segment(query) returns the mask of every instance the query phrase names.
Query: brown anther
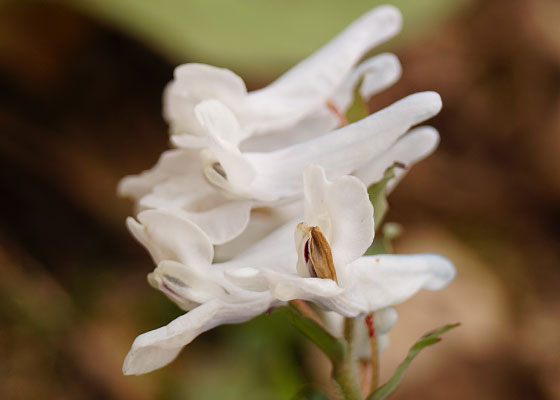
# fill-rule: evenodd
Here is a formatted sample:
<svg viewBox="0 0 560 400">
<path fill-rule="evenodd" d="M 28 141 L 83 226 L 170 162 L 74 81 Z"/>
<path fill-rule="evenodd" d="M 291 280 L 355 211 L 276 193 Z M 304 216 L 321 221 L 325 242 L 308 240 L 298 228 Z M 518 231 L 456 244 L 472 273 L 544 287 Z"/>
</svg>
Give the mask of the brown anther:
<svg viewBox="0 0 560 400">
<path fill-rule="evenodd" d="M 307 267 L 311 276 L 326 279 L 331 279 L 337 282 L 337 278 L 332 256 L 330 245 L 319 227 L 315 226 L 310 228 L 309 237 L 304 246 L 304 255 Z"/>
</svg>

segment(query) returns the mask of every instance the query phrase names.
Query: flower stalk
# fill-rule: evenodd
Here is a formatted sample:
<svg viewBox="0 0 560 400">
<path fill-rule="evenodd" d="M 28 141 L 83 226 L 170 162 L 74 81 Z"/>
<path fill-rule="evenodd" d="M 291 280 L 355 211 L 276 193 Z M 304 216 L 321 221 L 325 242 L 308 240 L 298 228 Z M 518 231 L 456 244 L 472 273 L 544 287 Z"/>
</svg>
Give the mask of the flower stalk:
<svg viewBox="0 0 560 400">
<path fill-rule="evenodd" d="M 362 398 L 358 377 L 358 369 L 355 355 L 354 336 L 355 338 L 354 331 L 356 328 L 356 319 L 352 318 L 345 318 L 344 323 L 344 337 L 347 347 L 346 356 L 342 363 L 333 365 L 333 378 L 338 385 L 345 400 L 361 400 Z"/>
</svg>

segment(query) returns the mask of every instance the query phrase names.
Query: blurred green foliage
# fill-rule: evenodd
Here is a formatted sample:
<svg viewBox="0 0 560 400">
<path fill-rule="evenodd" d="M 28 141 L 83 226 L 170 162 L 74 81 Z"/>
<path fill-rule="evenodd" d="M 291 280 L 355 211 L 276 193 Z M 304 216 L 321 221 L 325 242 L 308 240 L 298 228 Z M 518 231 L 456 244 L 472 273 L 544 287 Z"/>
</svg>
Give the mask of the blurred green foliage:
<svg viewBox="0 0 560 400">
<path fill-rule="evenodd" d="M 286 313 L 274 312 L 269 315 L 263 315 L 245 324 L 219 327 L 216 331 L 207 334 L 214 336 L 215 350 L 209 348 L 204 361 L 200 354 L 194 354 L 199 363 L 196 367 L 188 370 L 188 380 L 183 370 L 169 380 L 171 384 L 161 398 L 170 400 L 187 398 L 202 399 L 263 400 L 290 399 L 303 386 L 307 379 L 301 375 L 296 349 L 300 346 L 301 339 L 292 327 Z M 189 358 L 190 352 L 188 346 L 180 357 Z"/>
<path fill-rule="evenodd" d="M 360 15 L 374 7 L 388 2 L 384 0 L 354 0 L 346 2 L 335 0 L 285 0 L 281 1 L 261 0 L 100 0 L 94 1 L 72 0 L 61 0 L 71 5 L 107 21 L 132 34 L 158 51 L 168 56 L 175 62 L 195 61 L 230 67 L 241 74 L 267 78 L 273 74 L 278 74 L 318 48 Z M 469 0 L 394 0 L 390 2 L 399 8 L 404 16 L 404 38 L 411 38 L 428 29 L 435 29 L 442 20 Z"/>
</svg>

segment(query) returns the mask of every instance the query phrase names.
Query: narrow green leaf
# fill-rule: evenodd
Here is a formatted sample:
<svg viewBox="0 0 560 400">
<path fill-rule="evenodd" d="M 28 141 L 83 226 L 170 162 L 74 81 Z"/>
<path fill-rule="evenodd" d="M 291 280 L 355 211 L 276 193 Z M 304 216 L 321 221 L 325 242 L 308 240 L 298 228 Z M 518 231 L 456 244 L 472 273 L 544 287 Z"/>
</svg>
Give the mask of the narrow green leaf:
<svg viewBox="0 0 560 400">
<path fill-rule="evenodd" d="M 425 335 L 411 347 L 406 358 L 397 368 L 392 378 L 373 392 L 367 397 L 367 400 L 383 400 L 393 393 L 400 383 L 403 377 L 405 370 L 422 349 L 432 345 L 441 341 L 440 336 L 448 331 L 457 327 L 461 324 L 456 323 L 454 324 L 448 324 Z"/>
<path fill-rule="evenodd" d="M 286 309 L 293 325 L 310 340 L 314 343 L 327 355 L 334 365 L 340 363 L 344 360 L 346 352 L 346 344 L 332 335 L 315 321 L 303 315 L 296 307 L 290 305 L 287 307 L 282 307 L 282 309 Z"/>
</svg>

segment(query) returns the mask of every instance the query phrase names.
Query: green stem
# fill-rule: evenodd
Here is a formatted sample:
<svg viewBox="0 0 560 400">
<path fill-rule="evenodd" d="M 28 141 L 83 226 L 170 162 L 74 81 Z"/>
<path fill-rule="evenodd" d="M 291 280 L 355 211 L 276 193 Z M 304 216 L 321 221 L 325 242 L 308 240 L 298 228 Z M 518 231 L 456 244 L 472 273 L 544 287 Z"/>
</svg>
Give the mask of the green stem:
<svg viewBox="0 0 560 400">
<path fill-rule="evenodd" d="M 365 322 L 368 329 L 368 333 L 370 341 L 371 363 L 372 368 L 372 372 L 369 391 L 372 391 L 376 389 L 378 385 L 379 371 L 379 354 L 377 336 L 375 331 L 374 318 L 374 314 L 372 313 L 366 316 Z"/>
<path fill-rule="evenodd" d="M 333 377 L 340 389 L 343 395 L 345 400 L 361 400 L 362 398 L 358 378 L 358 372 L 354 348 L 354 332 L 356 320 L 352 318 L 345 318 L 344 323 L 344 338 L 347 344 L 347 348 L 346 356 L 343 362 L 338 364 L 333 365 Z"/>
</svg>

